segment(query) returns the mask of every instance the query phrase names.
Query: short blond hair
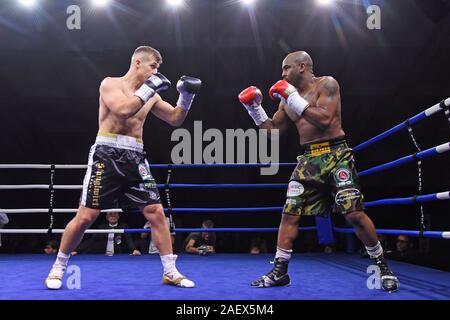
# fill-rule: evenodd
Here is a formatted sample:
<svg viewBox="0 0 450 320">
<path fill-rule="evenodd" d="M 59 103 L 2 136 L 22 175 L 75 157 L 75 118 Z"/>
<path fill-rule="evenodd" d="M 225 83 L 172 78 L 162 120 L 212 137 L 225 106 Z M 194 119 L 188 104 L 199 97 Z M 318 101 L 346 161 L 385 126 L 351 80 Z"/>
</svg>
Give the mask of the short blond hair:
<svg viewBox="0 0 450 320">
<path fill-rule="evenodd" d="M 135 59 L 136 55 L 141 54 L 141 53 L 150 55 L 155 59 L 158 64 L 161 64 L 162 62 L 162 57 L 159 51 L 149 46 L 140 46 L 136 48 L 132 56 L 132 61 Z"/>
</svg>

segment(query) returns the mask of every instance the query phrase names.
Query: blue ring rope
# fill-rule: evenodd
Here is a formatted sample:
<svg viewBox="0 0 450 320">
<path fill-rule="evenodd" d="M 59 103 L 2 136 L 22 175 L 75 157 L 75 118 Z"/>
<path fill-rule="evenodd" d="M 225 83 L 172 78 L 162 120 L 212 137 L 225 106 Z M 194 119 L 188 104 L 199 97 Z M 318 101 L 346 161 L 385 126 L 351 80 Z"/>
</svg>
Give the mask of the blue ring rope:
<svg viewBox="0 0 450 320">
<path fill-rule="evenodd" d="M 403 205 L 426 202 L 435 201 L 450 200 L 450 191 L 446 191 L 444 192 L 436 193 L 418 196 L 414 197 L 398 198 L 394 198 L 377 200 L 365 203 L 366 207 L 370 207 L 386 205 Z M 278 206 L 276 207 L 257 207 L 235 208 L 172 208 L 172 212 L 177 213 L 236 213 L 255 212 L 259 213 L 264 212 L 268 212 L 281 211 L 284 207 Z M 140 210 L 130 210 L 130 212 L 135 213 L 140 213 Z M 166 211 L 168 209 L 163 209 Z"/>
<path fill-rule="evenodd" d="M 174 231 L 183 233 L 192 232 L 274 232 L 278 231 L 278 228 L 175 228 Z M 124 233 L 132 233 L 151 232 L 151 229 L 146 228 L 144 229 L 124 229 Z M 317 227 L 302 227 L 298 229 L 301 231 L 310 231 L 317 230 Z"/>
<path fill-rule="evenodd" d="M 407 119 L 406 121 L 397 125 L 390 129 L 389 129 L 382 133 L 360 144 L 353 148 L 353 152 L 357 152 L 385 138 L 403 129 L 407 128 L 406 122 L 411 125 L 416 123 L 436 113 L 444 110 L 443 105 L 447 105 L 450 100 L 447 99 L 440 102 L 412 117 Z"/>
<path fill-rule="evenodd" d="M 405 235 L 410 236 L 417 237 L 421 236 L 421 231 L 409 230 L 387 229 L 376 229 L 376 233 L 378 234 L 397 235 Z M 449 232 L 439 231 L 424 231 L 422 236 L 429 238 L 438 238 L 449 239 L 449 235 L 446 234 Z M 350 228 L 342 228 L 334 227 L 334 230 L 339 233 L 354 233 L 354 230 Z"/>
<path fill-rule="evenodd" d="M 173 231 L 182 233 L 193 232 L 276 232 L 280 229 L 276 228 L 177 228 Z M 421 236 L 421 232 L 414 230 L 383 229 L 376 229 L 376 234 L 401 235 L 405 235 L 410 236 L 417 237 Z M 450 239 L 450 231 L 425 231 L 423 234 L 424 237 L 431 238 Z M 145 228 L 139 229 L 124 229 L 123 232 L 126 233 L 134 233 L 151 232 L 151 229 Z M 354 230 L 350 228 L 343 228 L 335 227 L 333 231 L 340 233 L 354 233 Z M 300 227 L 298 231 L 312 231 L 317 230 L 317 227 Z"/>
<path fill-rule="evenodd" d="M 422 159 L 449 151 L 450 151 L 450 143 L 446 143 L 439 146 L 433 147 L 415 154 L 409 155 L 390 162 L 367 169 L 358 173 L 359 176 L 364 176 L 392 168 L 397 167 L 401 165 L 415 161 L 415 159 Z"/>
</svg>

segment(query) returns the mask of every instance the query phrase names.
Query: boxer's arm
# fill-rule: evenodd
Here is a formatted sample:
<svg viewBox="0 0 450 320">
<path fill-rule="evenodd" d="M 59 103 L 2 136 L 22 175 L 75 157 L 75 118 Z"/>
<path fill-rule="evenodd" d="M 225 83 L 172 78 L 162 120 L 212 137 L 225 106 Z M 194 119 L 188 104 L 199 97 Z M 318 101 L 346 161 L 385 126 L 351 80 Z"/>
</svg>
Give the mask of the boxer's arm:
<svg viewBox="0 0 450 320">
<path fill-rule="evenodd" d="M 163 100 L 159 95 L 155 95 L 156 101 L 152 108 L 152 112 L 155 116 L 169 124 L 176 127 L 180 126 L 184 121 L 187 115 L 189 110 L 185 110 L 178 106 L 174 107 L 170 104 Z"/>
<path fill-rule="evenodd" d="M 326 81 L 319 93 L 319 96 L 315 107 L 307 108 L 303 114 L 303 117 L 309 122 L 323 130 L 328 129 L 334 117 L 335 112 L 340 102 L 340 90 L 338 82 L 332 77 L 327 77 L 325 81 Z"/>
<path fill-rule="evenodd" d="M 112 112 L 118 115 L 122 118 L 126 119 L 131 117 L 137 113 L 144 105 L 142 101 L 139 97 L 135 96 L 127 97 L 115 84 L 111 79 L 107 78 L 102 81 L 100 88 L 100 95 L 107 108 Z"/>
<path fill-rule="evenodd" d="M 258 127 L 262 129 L 267 129 L 269 134 L 270 134 L 272 129 L 278 129 L 280 135 L 287 131 L 292 122 L 289 118 L 284 110 L 285 106 L 281 101 L 279 107 L 279 108 L 275 113 L 272 118 L 267 120 Z"/>
</svg>

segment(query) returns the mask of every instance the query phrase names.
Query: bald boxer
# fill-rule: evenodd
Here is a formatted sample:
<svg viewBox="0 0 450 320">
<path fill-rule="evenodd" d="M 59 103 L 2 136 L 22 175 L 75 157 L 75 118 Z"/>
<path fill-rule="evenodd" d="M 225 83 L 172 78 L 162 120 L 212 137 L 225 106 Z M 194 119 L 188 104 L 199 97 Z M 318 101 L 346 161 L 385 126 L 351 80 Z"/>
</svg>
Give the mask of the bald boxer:
<svg viewBox="0 0 450 320">
<path fill-rule="evenodd" d="M 280 101 L 278 110 L 270 120 L 261 105 L 262 95 L 258 88 L 250 87 L 241 92 L 239 99 L 255 122 L 260 128 L 269 130 L 279 129 L 281 135 L 293 122 L 297 129 L 304 152 L 298 159 L 298 163 L 290 179 L 287 192 L 287 199 L 283 209 L 277 244 L 277 249 L 273 269 L 265 275 L 250 284 L 254 287 L 262 288 L 289 285 L 288 265 L 292 252 L 293 243 L 297 236 L 300 217 L 304 215 L 326 215 L 331 204 L 335 213 L 342 214 L 353 227 L 356 234 L 363 243 L 371 258 L 380 269 L 381 281 L 383 289 L 390 292 L 397 290 L 400 283 L 383 258 L 383 250 L 378 240 L 373 223 L 364 211 L 364 200 L 355 166 L 352 150 L 347 146 L 344 132 L 341 125 L 341 103 L 339 83 L 331 77 L 315 77 L 313 71 L 313 62 L 309 54 L 303 51 L 289 53 L 282 63 L 282 79 L 270 88 L 269 94 L 272 99 Z"/>
<path fill-rule="evenodd" d="M 62 285 L 62 279 L 71 253 L 79 244 L 85 231 L 97 218 L 101 209 L 115 208 L 118 199 L 124 196 L 141 210 L 152 227 L 152 239 L 159 251 L 163 268 L 163 283 L 185 288 L 195 287 L 194 283 L 183 276 L 176 268 L 177 255 L 173 255 L 170 235 L 156 183 L 150 172 L 142 140 L 144 123 L 150 111 L 159 118 L 173 126 L 180 126 L 185 119 L 195 96 L 201 86 L 201 80 L 193 77 L 182 76 L 176 86 L 179 93 L 179 98 L 175 107 L 164 101 L 158 93 L 167 90 L 171 85 L 170 81 L 157 70 L 162 63 L 162 56 L 155 48 L 142 46 L 135 49 L 128 72 L 123 77 L 106 77 L 100 85 L 99 112 L 99 129 L 95 143 L 90 150 L 87 171 L 84 180 L 79 209 L 76 215 L 66 226 L 56 260 L 45 282 L 48 289 L 59 289 Z"/>
</svg>

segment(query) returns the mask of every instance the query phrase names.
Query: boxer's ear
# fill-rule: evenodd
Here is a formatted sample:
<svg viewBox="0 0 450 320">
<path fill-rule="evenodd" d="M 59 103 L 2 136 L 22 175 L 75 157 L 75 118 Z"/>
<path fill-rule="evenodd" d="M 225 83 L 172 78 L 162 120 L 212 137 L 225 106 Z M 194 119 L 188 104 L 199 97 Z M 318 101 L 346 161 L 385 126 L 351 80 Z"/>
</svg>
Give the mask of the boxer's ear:
<svg viewBox="0 0 450 320">
<path fill-rule="evenodd" d="M 307 65 L 304 63 L 300 63 L 298 66 L 298 70 L 300 73 L 304 73 L 306 71 Z"/>
</svg>

